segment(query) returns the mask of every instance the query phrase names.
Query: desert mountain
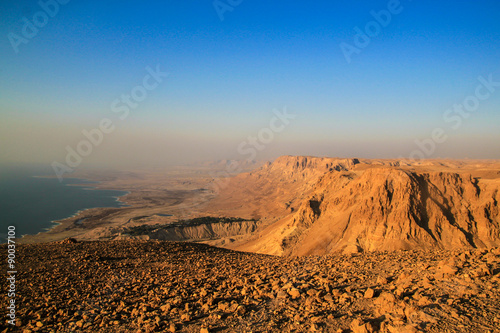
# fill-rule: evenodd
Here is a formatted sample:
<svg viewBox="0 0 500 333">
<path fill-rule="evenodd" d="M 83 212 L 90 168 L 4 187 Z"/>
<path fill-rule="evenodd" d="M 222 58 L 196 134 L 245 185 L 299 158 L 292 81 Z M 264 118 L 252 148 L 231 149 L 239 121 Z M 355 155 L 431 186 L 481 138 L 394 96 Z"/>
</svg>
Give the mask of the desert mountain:
<svg viewBox="0 0 500 333">
<path fill-rule="evenodd" d="M 263 220 L 260 228 L 254 233 L 229 245 L 234 249 L 271 254 L 294 255 L 319 255 L 337 252 L 357 252 L 408 249 L 433 249 L 488 248 L 500 245 L 500 217 L 498 203 L 500 199 L 500 163 L 496 161 L 468 161 L 428 160 L 420 162 L 393 160 L 370 160 L 284 156 L 252 172 L 238 175 L 221 187 L 217 197 L 211 203 L 207 212 Z"/>
</svg>

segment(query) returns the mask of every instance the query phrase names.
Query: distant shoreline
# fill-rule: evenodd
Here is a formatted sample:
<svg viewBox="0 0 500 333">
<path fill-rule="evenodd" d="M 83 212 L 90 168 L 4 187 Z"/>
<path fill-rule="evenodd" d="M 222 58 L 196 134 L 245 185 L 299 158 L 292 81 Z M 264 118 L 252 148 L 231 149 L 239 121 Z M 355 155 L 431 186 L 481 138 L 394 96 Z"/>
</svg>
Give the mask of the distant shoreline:
<svg viewBox="0 0 500 333">
<path fill-rule="evenodd" d="M 120 198 L 127 195 L 131 193 L 130 191 L 121 191 L 125 193 L 119 196 L 111 196 L 118 202 L 123 204 L 119 207 L 106 207 L 100 206 L 92 207 L 88 207 L 80 209 L 73 214 L 64 218 L 56 220 L 51 220 L 52 226 L 44 229 L 45 230 L 40 232 L 37 234 L 50 231 L 55 228 L 59 225 L 61 225 L 62 221 L 77 217 L 83 214 L 88 210 L 98 208 L 113 208 L 130 207 L 126 203 L 120 200 Z M 107 190 L 120 191 L 122 190 L 110 189 L 112 188 L 106 189 L 100 189 L 94 186 L 83 188 L 84 185 L 93 184 L 98 184 L 102 182 L 87 179 L 83 178 L 69 177 L 70 178 L 65 178 L 66 180 L 71 179 L 86 181 L 88 183 L 65 183 L 64 186 L 81 186 L 83 190 L 95 190 L 100 191 Z M 52 176 L 51 178 L 56 178 Z M 24 237 L 24 235 L 21 236 Z"/>
<path fill-rule="evenodd" d="M 131 191 L 125 191 L 108 187 L 106 188 L 100 188 L 94 185 L 101 183 L 100 181 L 77 177 L 67 177 L 62 185 L 66 186 L 77 187 L 81 190 L 102 191 L 112 191 L 121 192 L 120 195 L 109 196 L 120 204 L 116 207 L 110 206 L 89 206 L 78 209 L 72 213 L 62 218 L 50 220 L 50 225 L 42 228 L 36 233 L 29 233 L 21 234 L 18 239 L 22 241 L 31 237 L 35 237 L 52 232 L 58 227 L 63 225 L 65 221 L 67 221 L 79 216 L 86 215 L 87 211 L 94 209 L 121 208 L 130 206 L 122 198 L 131 193 Z M 31 175 L 30 178 L 54 179 L 56 177 L 48 175 L 46 176 L 35 175 Z"/>
<path fill-rule="evenodd" d="M 63 218 L 51 219 L 51 225 L 46 225 L 44 230 L 39 229 L 37 233 L 26 233 L 20 239 L 20 243 L 34 243 L 59 241 L 70 237 L 82 240 L 91 240 L 106 239 L 118 234 L 125 228 L 129 227 L 134 218 L 141 216 L 149 216 L 152 220 L 162 222 L 178 219 L 197 217 L 199 206 L 212 198 L 214 194 L 208 191 L 200 191 L 200 189 L 207 188 L 213 180 L 212 176 L 207 171 L 201 173 L 197 170 L 175 171 L 143 171 L 139 172 L 131 171 L 94 171 L 82 170 L 77 177 L 65 178 L 65 185 L 72 186 L 78 186 L 82 189 L 93 190 L 108 190 L 115 191 L 113 199 L 108 198 L 107 206 L 95 207 L 93 202 L 86 206 L 84 201 L 81 209 L 72 211 Z M 42 178 L 56 178 L 50 175 Z M 109 200 L 113 200 L 113 205 L 109 204 Z M 73 193 L 75 200 L 78 196 Z"/>
</svg>

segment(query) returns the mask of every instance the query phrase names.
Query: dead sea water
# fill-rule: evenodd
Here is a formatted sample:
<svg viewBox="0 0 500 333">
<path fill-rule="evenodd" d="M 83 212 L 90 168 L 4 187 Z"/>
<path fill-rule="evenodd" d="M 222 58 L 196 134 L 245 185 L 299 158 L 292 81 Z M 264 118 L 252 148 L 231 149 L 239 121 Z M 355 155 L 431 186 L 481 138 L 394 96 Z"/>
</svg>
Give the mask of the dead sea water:
<svg viewBox="0 0 500 333">
<path fill-rule="evenodd" d="M 52 221 L 60 220 L 71 216 L 84 209 L 99 207 L 121 207 L 125 205 L 116 199 L 128 192 L 113 190 L 97 190 L 91 186 L 96 183 L 82 179 L 72 178 L 65 178 L 62 183 L 56 178 L 45 178 L 52 175 L 50 171 L 31 167 L 1 167 L 0 172 L 0 228 L 1 243 L 6 242 L 7 226 L 16 226 L 16 237 L 27 234 L 36 234 L 47 230 L 55 225 Z"/>
</svg>

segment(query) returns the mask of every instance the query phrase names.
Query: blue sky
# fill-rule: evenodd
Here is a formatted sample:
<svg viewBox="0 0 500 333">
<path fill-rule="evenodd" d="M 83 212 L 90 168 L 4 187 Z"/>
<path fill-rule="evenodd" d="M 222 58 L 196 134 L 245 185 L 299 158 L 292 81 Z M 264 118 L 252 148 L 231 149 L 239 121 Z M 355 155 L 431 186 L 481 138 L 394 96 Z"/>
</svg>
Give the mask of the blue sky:
<svg viewBox="0 0 500 333">
<path fill-rule="evenodd" d="M 474 93 L 480 76 L 500 82 L 500 3 L 496 1 L 400 1 L 398 14 L 391 14 L 391 21 L 347 62 L 339 44 L 354 44 L 355 26 L 363 30 L 374 18 L 370 13 L 388 9 L 392 1 L 358 1 L 350 3 L 330 1 L 279 4 L 259 1 L 220 1 L 233 9 L 223 13 L 224 21 L 220 19 L 212 1 L 191 3 L 184 1 L 68 1 L 38 31 L 15 51 L 8 36 L 22 36 L 23 17 L 31 21 L 43 8 L 37 1 L 8 1 L 0 2 L 0 137 L 2 144 L 0 159 L 7 162 L 64 162 L 67 146 L 74 147 L 83 139 L 82 130 L 96 128 L 102 118 L 112 119 L 116 127 L 81 164 L 125 165 L 134 154 L 137 165 L 158 165 L 219 158 L 241 158 L 237 146 L 268 126 L 274 110 L 286 108 L 297 117 L 258 154 L 258 158 L 272 158 L 284 154 L 372 157 L 407 157 L 417 148 L 414 140 L 427 140 L 434 128 L 444 128 L 448 139 L 424 157 L 479 158 L 500 158 L 500 87 L 454 130 L 442 119 L 445 111 Z M 124 120 L 119 120 L 110 107 L 113 101 L 143 82 L 147 66 L 170 73 Z"/>
</svg>

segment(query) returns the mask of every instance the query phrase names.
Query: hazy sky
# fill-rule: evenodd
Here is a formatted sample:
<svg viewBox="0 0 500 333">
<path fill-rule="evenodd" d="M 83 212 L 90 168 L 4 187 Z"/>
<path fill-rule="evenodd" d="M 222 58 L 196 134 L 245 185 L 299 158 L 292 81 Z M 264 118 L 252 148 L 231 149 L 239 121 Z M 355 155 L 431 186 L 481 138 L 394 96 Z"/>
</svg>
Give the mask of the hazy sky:
<svg viewBox="0 0 500 333">
<path fill-rule="evenodd" d="M 97 164 L 108 166 L 135 166 L 171 164 L 200 160 L 228 158 L 273 158 L 283 154 L 358 157 L 405 157 L 500 158 L 500 1 L 357 1 L 273 2 L 257 0 L 185 1 L 87 1 L 65 0 L 19 1 L 0 1 L 0 161 L 72 164 L 79 167 Z M 296 117 L 277 118 L 285 110 Z M 85 129 L 94 143 L 82 133 Z"/>
</svg>

